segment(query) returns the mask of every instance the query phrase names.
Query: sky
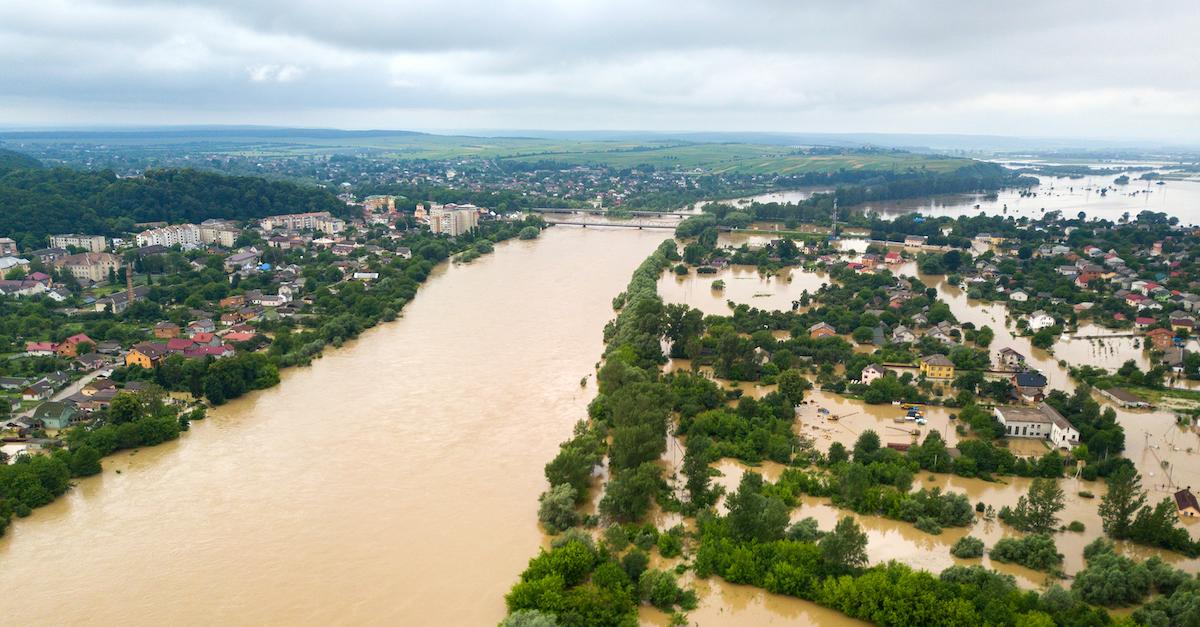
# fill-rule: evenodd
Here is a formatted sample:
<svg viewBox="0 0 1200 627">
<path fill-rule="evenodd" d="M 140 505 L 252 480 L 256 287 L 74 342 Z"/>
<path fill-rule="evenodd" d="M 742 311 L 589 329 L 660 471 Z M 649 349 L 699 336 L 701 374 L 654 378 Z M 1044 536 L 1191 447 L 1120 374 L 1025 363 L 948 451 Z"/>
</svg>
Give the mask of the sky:
<svg viewBox="0 0 1200 627">
<path fill-rule="evenodd" d="M 243 124 L 361 129 L 538 129 L 950 133 L 1200 142 L 1200 2 L 1192 0 L 1141 3 L 1097 1 L 765 0 L 619 0 L 551 2 L 508 0 L 0 0 L 0 127 L 52 127 Z"/>
</svg>

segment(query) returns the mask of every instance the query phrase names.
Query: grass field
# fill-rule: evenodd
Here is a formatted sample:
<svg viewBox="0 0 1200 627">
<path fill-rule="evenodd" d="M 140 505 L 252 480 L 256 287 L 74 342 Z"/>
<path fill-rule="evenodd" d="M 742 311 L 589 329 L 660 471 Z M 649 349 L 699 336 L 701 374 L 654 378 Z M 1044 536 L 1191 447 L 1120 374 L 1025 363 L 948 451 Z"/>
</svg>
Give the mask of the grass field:
<svg viewBox="0 0 1200 627">
<path fill-rule="evenodd" d="M 506 159 L 534 162 L 543 160 L 572 165 L 603 165 L 621 168 L 645 166 L 684 171 L 699 169 L 709 172 L 759 174 L 796 174 L 835 171 L 844 169 L 901 170 L 924 168 L 933 171 L 948 171 L 972 163 L 967 159 L 903 152 L 849 152 L 827 155 L 798 154 L 798 147 L 741 143 L 703 143 L 672 140 L 650 141 L 616 140 L 577 140 L 509 137 L 493 138 L 384 131 L 357 132 L 292 129 L 227 129 L 216 131 L 163 131 L 71 133 L 0 133 L 0 138 L 17 147 L 20 143 L 49 144 L 95 143 L 148 154 L 163 153 L 224 154 L 266 158 L 315 154 L 368 154 L 377 158 L 448 160 L 464 158 Z"/>
</svg>

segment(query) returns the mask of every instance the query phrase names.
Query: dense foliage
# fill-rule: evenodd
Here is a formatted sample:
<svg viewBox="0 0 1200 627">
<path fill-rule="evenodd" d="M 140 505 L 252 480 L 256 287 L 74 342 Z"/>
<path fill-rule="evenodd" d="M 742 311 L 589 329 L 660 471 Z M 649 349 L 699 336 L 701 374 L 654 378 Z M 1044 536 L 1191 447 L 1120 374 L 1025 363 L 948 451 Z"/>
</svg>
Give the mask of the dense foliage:
<svg viewBox="0 0 1200 627">
<path fill-rule="evenodd" d="M 255 177 L 222 175 L 198 170 L 150 170 L 140 177 L 119 178 L 110 171 L 81 171 L 63 168 L 41 168 L 19 167 L 0 171 L 0 232 L 16 240 L 24 249 L 44 248 L 47 234 L 76 232 L 117 235 L 134 230 L 134 223 L 159 221 L 196 223 L 211 218 L 241 220 L 277 214 L 317 211 L 345 214 L 349 208 L 326 189 Z"/>
</svg>

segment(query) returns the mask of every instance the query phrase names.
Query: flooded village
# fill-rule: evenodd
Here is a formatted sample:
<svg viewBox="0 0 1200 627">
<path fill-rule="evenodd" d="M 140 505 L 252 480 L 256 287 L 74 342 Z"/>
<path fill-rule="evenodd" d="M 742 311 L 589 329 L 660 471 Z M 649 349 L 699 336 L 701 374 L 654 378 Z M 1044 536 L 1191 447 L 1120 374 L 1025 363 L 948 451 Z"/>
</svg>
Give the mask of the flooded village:
<svg viewBox="0 0 1200 627">
<path fill-rule="evenodd" d="M 135 611 L 154 623 L 176 620 L 219 598 L 224 609 L 254 620 L 334 621 L 345 615 L 337 599 L 353 593 L 361 616 L 480 624 L 502 619 L 506 594 L 532 554 L 564 538 L 540 523 L 536 496 L 547 488 L 541 467 L 578 420 L 587 418 L 598 389 L 596 372 L 614 303 L 639 263 L 689 218 L 662 218 L 663 229 L 626 227 L 554 225 L 536 239 L 503 241 L 481 262 L 439 264 L 402 315 L 330 350 L 306 368 L 283 370 L 278 385 L 210 408 L 181 440 L 106 457 L 104 470 L 12 527 L 0 543 L 7 569 L 23 574 L 11 590 L 29 602 L 10 611 L 35 623 L 34 609 L 52 593 L 35 582 L 54 576 L 83 592 L 60 608 L 65 620 L 122 617 L 130 606 L 101 602 L 121 590 L 136 590 Z M 828 531 L 849 517 L 865 534 L 866 567 L 895 562 L 932 573 L 977 564 L 1010 576 L 1022 591 L 1066 587 L 1086 566 L 1083 549 L 1105 533 L 1098 505 L 1107 492 L 1104 477 L 1085 476 L 1080 429 L 1043 401 L 1055 391 L 1071 395 L 1085 378 L 1097 383 L 1088 394 L 1124 430 L 1123 452 L 1108 457 L 1130 459 L 1152 504 L 1200 483 L 1189 355 L 1200 348 L 1182 325 L 1192 316 L 1192 291 L 1161 288 L 1173 278 L 1127 273 L 1085 247 L 1022 251 L 999 234 L 973 235 L 965 249 L 932 242 L 929 235 L 879 239 L 867 228 L 787 227 L 766 222 L 724 230 L 688 259 L 698 236 L 680 233 L 673 245 L 679 260 L 654 270 L 653 288 L 666 307 L 675 306 L 695 346 L 664 340 L 662 373 L 695 373 L 728 396 L 708 411 L 718 413 L 779 395 L 782 371 L 797 370 L 807 383 L 783 428 L 758 442 L 734 442 L 710 463 L 715 512 L 724 513 L 749 472 L 782 486 L 873 431 L 881 448 L 904 458 L 936 433 L 948 457 L 910 474 L 907 490 L 963 496 L 971 522 L 924 530 L 902 518 L 855 510 L 831 495 L 789 494 L 786 521 Z M 994 445 L 1026 465 L 1054 452 L 1061 456 L 1062 526 L 1053 536 L 1062 560 L 1053 573 L 990 557 L 956 557 L 950 551 L 968 535 L 987 546 L 1028 536 L 1000 517 L 1028 494 L 1039 474 L 951 472 L 982 417 L 1003 425 Z M 685 620 L 699 624 L 852 624 L 845 612 L 684 566 L 677 582 L 696 596 Z M 116 349 L 121 362 L 190 358 L 174 338 L 215 337 L 245 354 L 257 349 L 236 332 L 277 337 L 278 312 L 259 302 L 228 302 L 229 313 L 259 307 L 268 315 L 204 327 L 203 320 L 161 320 L 151 326 L 153 338 Z M 1076 273 L 1054 275 L 1097 288 L 1137 310 L 1111 309 L 1084 319 L 1079 297 L 1023 285 L 999 292 L 979 288 L 1013 272 L 1009 265 L 1047 259 Z M 402 265 L 417 247 L 399 239 L 375 248 L 329 236 L 349 250 L 320 257 L 336 264 L 342 286 L 378 282 L 376 257 Z M 645 519 L 662 539 L 681 529 L 682 553 L 668 557 L 649 544 L 650 569 L 663 572 L 695 562 L 700 529 L 695 517 L 654 503 Z M 676 418 L 657 464 L 669 489 L 686 502 L 687 446 L 696 435 L 682 432 Z M 590 491 L 577 520 L 606 542 L 602 486 L 613 477 L 606 462 L 588 471 Z M 1184 553 L 1118 540 L 1119 554 L 1195 572 L 1200 562 Z M 1158 258 L 1169 269 L 1191 232 L 1175 231 L 1130 265 Z M 350 559 L 356 576 L 336 586 L 308 567 L 312 562 Z M 1131 361 L 1142 374 L 1159 369 L 1160 385 L 1123 378 L 1118 386 L 1082 365 L 1117 373 Z M 226 270 L 245 279 L 289 270 L 259 267 L 281 256 L 272 252 Z M 450 579 L 479 591 L 489 600 L 468 606 L 453 602 Z M 118 581 L 102 578 L 103 566 L 124 559 L 146 567 Z M 643 624 L 667 624 L 674 615 L 643 603 L 637 613 Z M 382 372 L 412 381 L 411 392 L 397 397 L 381 384 Z M 955 271 L 933 265 L 953 250 L 966 252 Z M 195 591 L 188 603 L 164 602 L 183 586 Z M 1189 517 L 1172 512 L 1194 540 L 1200 532 Z M 383 535 L 414 539 L 401 542 L 347 542 Z M 496 537 L 480 561 L 480 544 L 463 538 Z M 1182 351 L 1181 371 L 1166 362 L 1171 349 Z M 720 447 L 724 431 L 710 422 L 708 434 Z M 308 300 L 286 301 L 302 318 Z M 1049 344 L 1034 345 L 1040 330 L 1052 330 Z M 154 561 L 164 551 L 179 556 L 168 565 Z M 396 606 L 398 588 L 415 600 Z M 230 555 L 244 555 L 232 577 Z M 324 243 L 294 242 L 297 251 Z M 393 565 L 422 563 L 419 571 Z"/>
</svg>

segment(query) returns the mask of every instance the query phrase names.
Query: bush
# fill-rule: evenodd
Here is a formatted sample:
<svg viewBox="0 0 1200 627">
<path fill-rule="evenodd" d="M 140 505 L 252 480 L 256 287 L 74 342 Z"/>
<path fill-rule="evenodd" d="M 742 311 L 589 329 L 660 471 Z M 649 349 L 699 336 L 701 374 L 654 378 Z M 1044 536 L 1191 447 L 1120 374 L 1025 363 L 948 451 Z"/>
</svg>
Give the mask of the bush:
<svg viewBox="0 0 1200 627">
<path fill-rule="evenodd" d="M 997 542 L 990 551 L 991 558 L 998 561 L 1016 563 L 1035 570 L 1044 571 L 1051 571 L 1057 568 L 1063 562 L 1063 556 L 1059 553 L 1053 539 L 1049 535 L 1035 534 L 1021 538 L 1004 538 Z"/>
<path fill-rule="evenodd" d="M 1083 490 L 1078 492 L 1078 496 L 1083 498 L 1092 499 L 1096 496 L 1090 491 Z"/>
<path fill-rule="evenodd" d="M 671 533 L 665 533 L 658 536 L 657 545 L 660 555 L 665 558 L 678 557 L 682 552 L 682 541 L 679 535 Z"/>
<path fill-rule="evenodd" d="M 528 226 L 521 229 L 518 234 L 518 238 L 521 240 L 532 240 L 537 238 L 541 232 L 536 226 Z"/>
<path fill-rule="evenodd" d="M 933 535 L 938 535 L 942 533 L 942 528 L 935 519 L 923 516 L 918 518 L 914 525 L 918 529 Z"/>
<path fill-rule="evenodd" d="M 649 563 L 649 558 L 647 554 L 640 549 L 634 548 L 627 553 L 621 560 L 621 567 L 632 581 L 639 581 L 642 574 L 646 569 Z"/>
<path fill-rule="evenodd" d="M 643 600 L 664 611 L 671 611 L 674 606 L 678 605 L 685 609 L 692 609 L 696 606 L 695 595 L 690 591 L 686 592 L 679 587 L 674 573 L 667 571 L 649 570 L 642 573 L 638 582 L 639 597 Z"/>
<path fill-rule="evenodd" d="M 984 542 L 977 538 L 970 536 L 964 536 L 953 545 L 950 552 L 953 556 L 966 559 L 983 557 L 984 552 Z"/>
<path fill-rule="evenodd" d="M 1072 532 L 1076 532 L 1081 533 L 1085 531 L 1085 526 L 1082 522 L 1078 521 L 1073 521 L 1068 524 L 1067 529 Z"/>
<path fill-rule="evenodd" d="M 578 516 L 574 509 L 576 497 L 576 490 L 570 485 L 564 483 L 553 487 L 542 494 L 539 498 L 539 507 L 538 514 L 539 520 L 550 534 L 556 534 L 577 524 Z"/>
</svg>

